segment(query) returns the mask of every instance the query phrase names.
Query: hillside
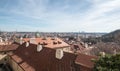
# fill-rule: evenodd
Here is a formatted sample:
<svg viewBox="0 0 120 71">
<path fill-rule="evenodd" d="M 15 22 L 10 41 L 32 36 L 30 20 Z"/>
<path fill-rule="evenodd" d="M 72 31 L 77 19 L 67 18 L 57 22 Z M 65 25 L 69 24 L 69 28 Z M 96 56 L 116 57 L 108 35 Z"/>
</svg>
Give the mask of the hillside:
<svg viewBox="0 0 120 71">
<path fill-rule="evenodd" d="M 114 31 L 105 35 L 102 36 L 101 39 L 103 42 L 115 42 L 120 44 L 120 29 L 115 31 Z"/>
</svg>

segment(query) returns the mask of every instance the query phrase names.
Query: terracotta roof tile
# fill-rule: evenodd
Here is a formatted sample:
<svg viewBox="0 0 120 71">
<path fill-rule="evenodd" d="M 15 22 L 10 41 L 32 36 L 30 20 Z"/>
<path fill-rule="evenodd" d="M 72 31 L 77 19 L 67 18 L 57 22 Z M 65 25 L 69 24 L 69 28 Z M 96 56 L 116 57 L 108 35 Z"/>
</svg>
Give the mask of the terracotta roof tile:
<svg viewBox="0 0 120 71">
<path fill-rule="evenodd" d="M 41 43 L 40 44 L 46 43 L 47 44 L 43 46 L 45 47 L 52 48 L 59 48 L 64 47 L 68 47 L 69 45 L 60 39 L 59 38 L 55 38 L 54 41 L 52 38 L 48 37 L 44 40 L 43 38 L 35 38 L 35 42 L 37 42 L 35 44 Z M 23 38 L 23 41 L 28 42 L 26 41 L 30 41 L 30 38 Z M 57 44 L 54 44 L 55 41 Z"/>
<path fill-rule="evenodd" d="M 19 45 L 15 43 L 8 45 L 0 45 L 0 51 L 7 51 L 16 50 L 17 49 Z"/>
<path fill-rule="evenodd" d="M 17 59 L 15 61 L 18 63 L 22 62 L 22 60 L 19 56 L 15 55 L 10 56 L 13 58 L 11 59 Z"/>
<path fill-rule="evenodd" d="M 35 71 L 35 69 L 28 64 L 29 63 L 24 62 L 19 65 L 26 71 Z"/>
<path fill-rule="evenodd" d="M 93 59 L 97 59 L 97 57 L 96 56 L 92 56 L 79 53 L 75 61 L 75 63 L 89 68 L 93 68 L 94 66 L 94 62 L 90 61 Z"/>
<path fill-rule="evenodd" d="M 73 63 L 76 57 L 76 55 L 69 53 L 64 52 L 64 55 L 62 59 L 60 60 L 59 61 L 56 57 L 55 59 L 55 50 L 53 49 L 47 48 L 43 48 L 42 51 L 38 52 L 37 51 L 37 45 L 33 44 L 31 44 L 27 47 L 25 47 L 25 42 L 22 46 L 21 44 L 20 46 L 17 50 L 13 52 L 13 55 L 10 55 L 13 60 L 17 62 L 15 63 L 18 63 L 22 69 L 23 68 L 25 71 L 48 71 L 49 68 L 49 71 L 59 71 L 59 68 L 57 67 L 62 66 L 61 69 L 63 70 L 64 68 L 64 71 L 71 71 L 71 64 L 75 64 Z"/>
</svg>

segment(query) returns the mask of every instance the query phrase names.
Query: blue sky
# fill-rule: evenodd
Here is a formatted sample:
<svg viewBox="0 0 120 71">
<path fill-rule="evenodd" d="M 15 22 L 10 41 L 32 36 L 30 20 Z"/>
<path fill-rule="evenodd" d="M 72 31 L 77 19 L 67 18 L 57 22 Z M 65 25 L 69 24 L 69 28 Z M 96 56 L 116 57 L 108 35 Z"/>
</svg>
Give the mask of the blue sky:
<svg viewBox="0 0 120 71">
<path fill-rule="evenodd" d="M 14 30 L 21 31 L 32 31 L 49 32 L 76 32 L 80 31 L 91 32 L 109 32 L 118 29 L 120 29 L 120 0 L 0 0 L 0 29 L 4 31 L 16 31 Z"/>
</svg>

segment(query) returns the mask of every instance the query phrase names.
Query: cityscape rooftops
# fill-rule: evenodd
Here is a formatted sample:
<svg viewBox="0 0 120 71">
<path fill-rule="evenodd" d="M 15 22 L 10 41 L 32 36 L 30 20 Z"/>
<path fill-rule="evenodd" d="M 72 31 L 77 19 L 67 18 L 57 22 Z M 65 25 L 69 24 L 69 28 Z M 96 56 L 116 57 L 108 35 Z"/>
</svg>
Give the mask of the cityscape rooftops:
<svg viewBox="0 0 120 71">
<path fill-rule="evenodd" d="M 16 50 L 17 49 L 19 45 L 17 43 L 13 43 L 9 45 L 0 45 L 0 51 L 7 51 Z"/>
</svg>

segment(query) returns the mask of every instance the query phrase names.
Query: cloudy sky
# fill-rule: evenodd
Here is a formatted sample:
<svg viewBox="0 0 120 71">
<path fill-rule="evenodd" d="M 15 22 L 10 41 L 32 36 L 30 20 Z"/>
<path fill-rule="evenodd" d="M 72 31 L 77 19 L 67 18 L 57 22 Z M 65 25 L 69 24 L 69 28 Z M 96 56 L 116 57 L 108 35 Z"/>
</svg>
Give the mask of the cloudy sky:
<svg viewBox="0 0 120 71">
<path fill-rule="evenodd" d="M 80 31 L 91 32 L 109 32 L 118 29 L 120 29 L 120 0 L 0 0 L 0 30 L 7 31 L 16 31 L 14 30 L 21 31 L 32 31 L 49 32 L 76 32 Z"/>
</svg>

